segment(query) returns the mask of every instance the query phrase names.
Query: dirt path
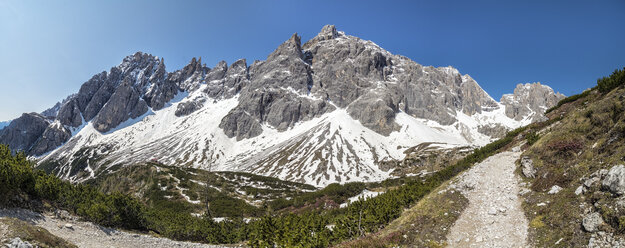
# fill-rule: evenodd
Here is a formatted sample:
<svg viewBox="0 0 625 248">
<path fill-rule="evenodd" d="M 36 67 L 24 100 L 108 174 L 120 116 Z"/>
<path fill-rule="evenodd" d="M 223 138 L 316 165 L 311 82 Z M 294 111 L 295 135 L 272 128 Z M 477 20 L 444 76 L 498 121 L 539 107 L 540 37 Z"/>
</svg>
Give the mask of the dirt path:
<svg viewBox="0 0 625 248">
<path fill-rule="evenodd" d="M 490 157 L 478 164 L 462 175 L 457 186 L 469 200 L 469 205 L 452 227 L 447 237 L 449 247 L 527 247 L 527 238 L 528 222 L 521 207 L 521 201 L 518 196 L 519 190 L 518 179 L 514 172 L 515 168 L 515 162 L 520 156 L 521 152 L 503 152 Z"/>
<path fill-rule="evenodd" d="M 188 242 L 182 242 L 140 234 L 135 234 L 103 227 L 87 222 L 72 220 L 62 220 L 49 215 L 42 215 L 28 210 L 20 209 L 0 209 L 0 218 L 11 217 L 26 221 L 46 229 L 52 234 L 68 241 L 80 247 L 114 247 L 119 248 L 126 247 L 131 248 L 148 247 L 152 248 L 169 247 L 222 247 Z"/>
</svg>

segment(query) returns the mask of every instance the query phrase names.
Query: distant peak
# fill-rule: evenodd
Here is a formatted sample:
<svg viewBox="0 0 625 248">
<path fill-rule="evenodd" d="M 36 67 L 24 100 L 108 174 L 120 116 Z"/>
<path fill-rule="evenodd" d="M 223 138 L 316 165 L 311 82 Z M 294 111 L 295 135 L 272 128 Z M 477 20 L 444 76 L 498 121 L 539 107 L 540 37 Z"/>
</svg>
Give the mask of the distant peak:
<svg viewBox="0 0 625 248">
<path fill-rule="evenodd" d="M 318 35 L 313 38 L 304 44 L 303 48 L 307 49 L 308 48 L 321 41 L 330 40 L 337 38 L 345 34 L 341 33 L 343 32 L 338 32 L 335 26 L 336 25 L 325 25 L 318 34 Z"/>
</svg>

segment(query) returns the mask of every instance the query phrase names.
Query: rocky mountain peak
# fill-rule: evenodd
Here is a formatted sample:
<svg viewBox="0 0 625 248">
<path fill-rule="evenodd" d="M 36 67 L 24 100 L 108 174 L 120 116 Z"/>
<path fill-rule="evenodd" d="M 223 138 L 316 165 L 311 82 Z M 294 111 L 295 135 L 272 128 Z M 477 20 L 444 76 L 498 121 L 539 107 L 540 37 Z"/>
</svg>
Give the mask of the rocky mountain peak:
<svg viewBox="0 0 625 248">
<path fill-rule="evenodd" d="M 525 118 L 530 118 L 530 120 L 535 121 L 543 120 L 544 118 L 543 114 L 546 109 L 557 104 L 557 102 L 565 97 L 564 95 L 558 92 L 556 93 L 550 86 L 543 85 L 539 82 L 532 83 L 518 84 L 512 94 L 504 94 L 499 101 L 506 107 L 506 115 L 509 117 L 519 121 Z"/>
<path fill-rule="evenodd" d="M 342 34 L 337 31 L 335 25 L 325 25 L 318 34 L 318 35 L 313 38 L 304 44 L 303 48 L 307 49 L 309 48 L 316 43 L 322 41 L 329 40 L 337 38 Z"/>
<path fill-rule="evenodd" d="M 335 26 L 336 25 L 325 25 L 320 32 L 317 37 L 319 37 L 323 39 L 333 39 L 338 37 L 339 35 L 339 34 Z"/>
</svg>

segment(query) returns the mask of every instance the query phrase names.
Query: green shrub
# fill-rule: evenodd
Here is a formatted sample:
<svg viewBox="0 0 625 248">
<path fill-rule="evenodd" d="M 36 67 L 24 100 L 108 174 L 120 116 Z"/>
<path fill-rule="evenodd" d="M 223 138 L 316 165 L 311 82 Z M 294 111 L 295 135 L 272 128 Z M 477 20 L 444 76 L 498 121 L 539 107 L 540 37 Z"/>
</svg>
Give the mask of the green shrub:
<svg viewBox="0 0 625 248">
<path fill-rule="evenodd" d="M 610 76 L 601 78 L 597 80 L 597 82 L 598 90 L 602 93 L 606 93 L 622 85 L 625 85 L 625 68 L 622 69 L 624 70 L 618 70 L 620 69 L 615 70 Z"/>
<path fill-rule="evenodd" d="M 530 133 L 529 131 L 527 135 L 526 136 L 526 140 L 527 144 L 531 146 L 532 145 L 538 141 L 540 137 L 536 132 L 532 131 Z"/>
</svg>

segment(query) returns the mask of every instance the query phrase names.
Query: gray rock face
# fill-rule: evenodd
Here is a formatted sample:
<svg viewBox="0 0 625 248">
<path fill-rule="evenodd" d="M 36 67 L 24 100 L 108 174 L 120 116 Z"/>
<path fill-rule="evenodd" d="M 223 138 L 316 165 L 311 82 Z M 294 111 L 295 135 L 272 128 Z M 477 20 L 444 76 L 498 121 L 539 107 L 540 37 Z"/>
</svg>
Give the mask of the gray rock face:
<svg viewBox="0 0 625 248">
<path fill-rule="evenodd" d="M 39 156 L 60 146 L 64 143 L 71 138 L 71 133 L 68 129 L 61 125 L 50 124 L 45 130 L 42 135 L 32 147 L 29 153 L 33 155 Z"/>
<path fill-rule="evenodd" d="M 503 95 L 500 101 L 506 108 L 505 112 L 507 116 L 516 120 L 521 120 L 529 115 L 532 121 L 540 121 L 544 120 L 543 112 L 549 108 L 556 105 L 558 101 L 564 98 L 565 96 L 559 93 L 555 93 L 552 88 L 539 83 L 518 84 L 515 89 L 513 94 L 509 94 Z"/>
<path fill-rule="evenodd" d="M 76 98 L 73 98 L 62 106 L 58 112 L 58 114 L 56 117 L 60 122 L 61 124 L 76 127 L 80 126 L 82 123 L 82 115 Z"/>
<path fill-rule="evenodd" d="M 238 139 L 253 137 L 259 134 L 258 129 L 245 129 L 258 127 L 262 123 L 266 123 L 280 130 L 284 130 L 299 121 L 304 121 L 332 111 L 338 107 L 347 109 L 349 114 L 367 127 L 382 134 L 387 135 L 399 127 L 394 121 L 396 113 L 402 111 L 415 117 L 434 120 L 442 124 L 453 124 L 456 120 L 450 109 L 459 109 L 466 114 L 482 113 L 483 109 L 496 107 L 497 103 L 484 92 L 474 80 L 452 68 L 442 68 L 424 67 L 404 57 L 390 54 L 373 43 L 340 33 L 334 26 L 329 25 L 324 27 L 318 35 L 302 46 L 300 39 L 296 34 L 277 48 L 265 61 L 254 63 L 249 69 L 249 84 L 240 91 L 240 104 L 225 117 L 220 125 L 229 136 L 236 135 Z M 243 126 L 236 124 L 232 119 L 245 120 Z M 209 86 L 213 93 L 217 87 Z"/>
<path fill-rule="evenodd" d="M 175 112 L 175 115 L 179 117 L 183 116 L 188 115 L 203 107 L 203 105 L 204 101 L 203 101 L 197 100 L 199 101 L 191 101 L 183 102 L 179 103 Z"/>
<path fill-rule="evenodd" d="M 530 178 L 534 178 L 535 176 L 536 171 L 534 167 L 533 166 L 533 162 L 531 158 L 527 156 L 523 156 L 521 160 L 522 172 L 524 176 Z"/>
<path fill-rule="evenodd" d="M 108 104 L 103 107 L 96 117 L 93 122 L 95 129 L 101 132 L 106 132 L 130 118 L 135 118 L 145 113 L 148 109 L 146 102 L 141 97 L 140 93 L 132 87 L 130 81 L 126 80 L 121 86 L 117 88 L 115 92 L 110 99 L 111 104 Z"/>
<path fill-rule="evenodd" d="M 587 232 L 595 232 L 599 231 L 599 227 L 604 224 L 604 222 L 600 213 L 594 212 L 585 216 L 582 221 L 582 225 Z"/>
<path fill-rule="evenodd" d="M 256 63 L 249 68 L 250 79 L 248 85 L 241 90 L 239 98 L 239 105 L 222 119 L 220 126 L 229 137 L 235 136 L 239 139 L 254 137 L 262 133 L 261 123 L 266 123 L 280 130 L 285 130 L 297 122 L 308 120 L 335 109 L 323 99 L 300 97 L 310 95 L 310 90 L 312 86 L 311 71 L 310 65 L 303 60 L 304 56 L 302 50 L 299 36 L 295 33 L 291 38 L 278 47 L 264 62 Z M 228 69 L 227 78 L 231 78 L 230 73 L 234 71 L 238 71 L 235 75 L 243 75 L 243 66 L 235 67 L 236 63 Z"/>
<path fill-rule="evenodd" d="M 611 168 L 603 180 L 602 183 L 602 187 L 618 195 L 622 195 L 625 194 L 625 165 L 616 165 Z"/>
<path fill-rule="evenodd" d="M 23 151 L 28 153 L 33 145 L 42 135 L 50 123 L 44 116 L 36 113 L 25 113 L 20 117 L 12 121 L 11 124 L 0 131 L 0 140 L 2 144 L 7 144 L 14 151 Z"/>
</svg>

